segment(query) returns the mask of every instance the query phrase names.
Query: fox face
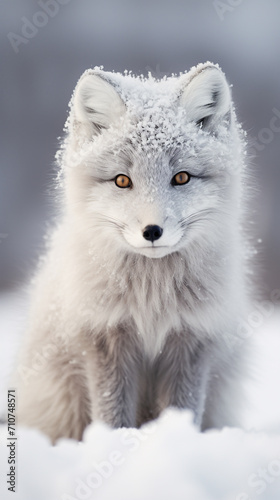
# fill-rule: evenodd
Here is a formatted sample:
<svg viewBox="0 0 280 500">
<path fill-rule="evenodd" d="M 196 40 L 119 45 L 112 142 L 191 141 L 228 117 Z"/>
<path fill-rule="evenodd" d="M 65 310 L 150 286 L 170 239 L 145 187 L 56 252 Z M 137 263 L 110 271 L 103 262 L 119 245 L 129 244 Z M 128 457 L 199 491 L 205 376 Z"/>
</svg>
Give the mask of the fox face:
<svg viewBox="0 0 280 500">
<path fill-rule="evenodd" d="M 175 252 L 180 252 L 198 242 L 215 247 L 224 237 L 225 226 L 230 224 L 229 216 L 237 210 L 238 198 L 235 194 L 239 176 L 233 176 L 230 183 L 224 173 L 236 171 L 239 161 L 236 144 L 238 133 L 235 124 L 229 87 L 223 74 L 219 68 L 210 64 L 200 65 L 189 73 L 161 81 L 150 79 L 145 80 L 97 70 L 87 71 L 81 78 L 73 95 L 68 126 L 69 131 L 64 161 L 68 166 L 65 172 L 67 198 L 83 220 L 87 219 L 88 231 L 96 237 L 124 252 L 140 254 L 150 258 L 160 258 Z"/>
</svg>

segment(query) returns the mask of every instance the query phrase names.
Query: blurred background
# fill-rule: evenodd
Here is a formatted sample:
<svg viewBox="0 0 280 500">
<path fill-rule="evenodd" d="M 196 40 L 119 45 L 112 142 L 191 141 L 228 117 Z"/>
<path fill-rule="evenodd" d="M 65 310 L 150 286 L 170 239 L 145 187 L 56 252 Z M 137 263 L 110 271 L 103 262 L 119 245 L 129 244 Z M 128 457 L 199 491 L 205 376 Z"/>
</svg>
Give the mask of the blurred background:
<svg viewBox="0 0 280 500">
<path fill-rule="evenodd" d="M 67 106 L 74 87 L 80 75 L 87 68 L 102 64 L 106 70 L 123 71 L 127 69 L 139 74 L 150 72 L 157 77 L 186 70 L 200 62 L 209 60 L 220 64 L 233 88 L 233 96 L 239 118 L 252 140 L 252 152 L 256 155 L 253 161 L 259 195 L 253 216 L 257 228 L 256 237 L 262 257 L 264 293 L 268 296 L 273 288 L 280 288 L 280 222 L 280 170 L 279 166 L 280 112 L 280 63 L 279 59 L 280 37 L 280 0 L 140 0 L 0 0 L 1 52 L 1 98 L 0 227 L 0 293 L 19 287 L 27 280 L 43 245 L 43 236 L 52 213 L 51 181 L 55 174 L 54 157 L 67 114 Z"/>
</svg>

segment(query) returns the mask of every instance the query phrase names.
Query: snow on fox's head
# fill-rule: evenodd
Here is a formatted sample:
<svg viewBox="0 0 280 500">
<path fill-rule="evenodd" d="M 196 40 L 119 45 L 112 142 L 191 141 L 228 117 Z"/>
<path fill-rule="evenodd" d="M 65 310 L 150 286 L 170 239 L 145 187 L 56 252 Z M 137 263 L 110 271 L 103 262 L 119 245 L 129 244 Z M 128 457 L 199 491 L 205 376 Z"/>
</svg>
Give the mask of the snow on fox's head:
<svg viewBox="0 0 280 500">
<path fill-rule="evenodd" d="M 154 258 L 159 258 L 171 253 L 184 250 L 192 243 L 204 241 L 213 246 L 225 235 L 224 228 L 230 224 L 229 217 L 238 206 L 236 187 L 239 182 L 236 170 L 240 168 L 242 147 L 232 107 L 230 90 L 224 75 L 218 66 L 207 63 L 199 65 L 188 73 L 158 81 L 151 77 L 147 79 L 116 73 L 108 73 L 99 69 L 87 70 L 79 81 L 72 97 L 67 136 L 62 157 L 65 174 L 66 197 L 72 216 L 80 218 L 81 225 L 86 221 L 89 233 L 126 252 L 132 252 Z"/>
</svg>

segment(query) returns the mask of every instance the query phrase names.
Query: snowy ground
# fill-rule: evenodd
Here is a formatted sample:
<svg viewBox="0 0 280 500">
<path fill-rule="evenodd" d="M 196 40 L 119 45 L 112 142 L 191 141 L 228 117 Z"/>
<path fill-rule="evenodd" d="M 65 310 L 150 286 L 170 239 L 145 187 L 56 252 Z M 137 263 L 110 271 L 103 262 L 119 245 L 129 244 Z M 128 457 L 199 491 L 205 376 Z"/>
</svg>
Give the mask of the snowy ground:
<svg viewBox="0 0 280 500">
<path fill-rule="evenodd" d="M 260 327 L 254 330 L 257 349 L 256 384 L 247 385 L 252 404 L 245 417 L 245 429 L 226 429 L 199 434 L 191 422 L 191 414 L 173 410 L 166 411 L 158 421 L 148 424 L 140 429 L 112 430 L 97 422 L 86 430 L 82 444 L 63 439 L 53 448 L 47 438 L 35 430 L 17 429 L 17 490 L 15 494 L 7 490 L 8 454 L 6 425 L 0 426 L 0 499 L 41 500 L 169 500 L 173 498 L 177 500 L 280 500 L 280 398 L 279 394 L 280 372 L 280 311 L 273 309 L 261 316 Z M 24 298 L 17 294 L 0 296 L 0 311 L 1 367 L 0 414 L 5 415 L 7 404 L 8 375 L 14 361 L 24 324 L 26 303 Z"/>
</svg>

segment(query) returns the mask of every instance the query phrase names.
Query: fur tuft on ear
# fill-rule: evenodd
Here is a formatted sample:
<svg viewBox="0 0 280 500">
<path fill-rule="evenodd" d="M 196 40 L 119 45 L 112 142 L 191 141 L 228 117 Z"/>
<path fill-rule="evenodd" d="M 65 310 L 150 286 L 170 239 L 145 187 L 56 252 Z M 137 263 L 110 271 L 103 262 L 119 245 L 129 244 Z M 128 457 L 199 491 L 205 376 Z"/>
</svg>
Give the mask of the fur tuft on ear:
<svg viewBox="0 0 280 500">
<path fill-rule="evenodd" d="M 99 133 L 102 129 L 106 129 L 117 120 L 125 113 L 126 108 L 124 103 L 111 83 L 103 78 L 101 74 L 97 74 L 92 71 L 87 70 L 80 79 L 75 89 L 73 97 L 72 108 L 74 123 L 79 125 L 78 130 L 82 129 L 84 135 L 91 137 Z"/>
<path fill-rule="evenodd" d="M 216 126 L 222 121 L 226 119 L 230 123 L 231 107 L 231 94 L 229 86 L 223 73 L 218 66 L 207 64 L 202 66 L 202 69 L 198 69 L 188 81 L 180 97 L 180 105 L 184 107 L 186 111 L 188 120 L 195 122 L 198 126 L 207 130 L 214 131 Z M 184 81 L 185 76 L 182 77 Z"/>
</svg>

